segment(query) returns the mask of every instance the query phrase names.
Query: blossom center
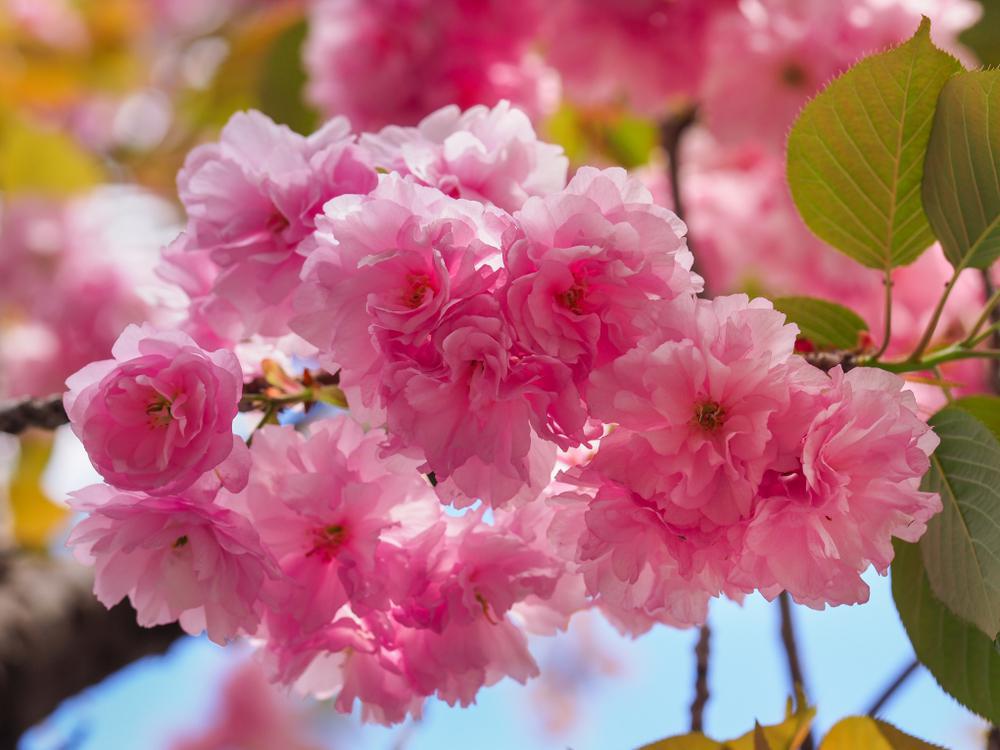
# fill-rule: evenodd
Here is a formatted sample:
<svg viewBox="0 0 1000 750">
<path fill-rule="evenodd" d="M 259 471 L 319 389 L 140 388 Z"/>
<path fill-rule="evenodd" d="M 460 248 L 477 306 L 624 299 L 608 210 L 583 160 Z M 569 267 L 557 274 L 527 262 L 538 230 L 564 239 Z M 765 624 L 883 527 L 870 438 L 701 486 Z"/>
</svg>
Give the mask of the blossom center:
<svg viewBox="0 0 1000 750">
<path fill-rule="evenodd" d="M 325 561 L 331 561 L 344 542 L 346 535 L 346 530 L 344 526 L 339 524 L 333 524 L 314 529 L 312 535 L 312 547 L 306 556 L 318 555 Z"/>
<path fill-rule="evenodd" d="M 146 413 L 150 419 L 150 424 L 155 427 L 162 427 L 168 425 L 173 419 L 171 408 L 172 404 L 171 400 L 164 396 L 158 394 L 152 401 L 147 404 Z"/>
<path fill-rule="evenodd" d="M 588 289 L 586 283 L 579 279 L 575 279 L 574 284 L 564 291 L 556 294 L 556 298 L 561 305 L 575 314 L 582 314 L 582 304 L 586 297 Z"/>
<path fill-rule="evenodd" d="M 693 421 L 704 430 L 707 432 L 713 432 L 723 425 L 726 415 L 725 409 L 718 403 L 714 401 L 705 401 L 696 404 L 695 408 Z"/>
<path fill-rule="evenodd" d="M 407 276 L 407 282 L 402 297 L 402 303 L 406 308 L 414 309 L 420 306 L 425 301 L 428 291 L 433 289 L 430 279 L 427 274 L 411 274 Z"/>
</svg>

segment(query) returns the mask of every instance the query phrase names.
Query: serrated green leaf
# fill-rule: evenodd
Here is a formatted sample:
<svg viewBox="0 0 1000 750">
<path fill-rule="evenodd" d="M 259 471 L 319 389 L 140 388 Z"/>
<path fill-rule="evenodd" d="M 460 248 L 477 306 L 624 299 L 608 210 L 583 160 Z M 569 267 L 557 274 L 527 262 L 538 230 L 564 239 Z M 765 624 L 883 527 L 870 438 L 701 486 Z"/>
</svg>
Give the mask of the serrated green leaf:
<svg viewBox="0 0 1000 750">
<path fill-rule="evenodd" d="M 913 38 L 892 50 L 866 58 L 836 79 L 804 108 L 793 127 L 788 139 L 788 176 L 793 198 L 805 222 L 819 237 L 866 266 L 883 270 L 913 262 L 935 239 L 922 209 L 920 191 L 923 163 L 938 94 L 947 80 L 962 68 L 959 61 L 935 47 L 930 40 L 930 23 L 925 17 Z"/>
<path fill-rule="evenodd" d="M 956 401 L 952 405 L 973 415 L 989 429 L 1000 442 L 1000 398 L 988 395 L 975 395 L 962 398 Z"/>
<path fill-rule="evenodd" d="M 868 717 L 855 716 L 843 719 L 834 725 L 820 744 L 820 750 L 857 750 L 861 748 L 865 750 L 942 750 L 938 747 L 907 734 L 886 722 Z"/>
<path fill-rule="evenodd" d="M 987 427 L 966 411 L 947 406 L 928 421 L 942 441 L 931 457 L 931 466 L 922 483 L 922 489 L 940 493 L 944 511 L 931 519 L 919 545 L 932 590 L 954 613 L 975 625 L 992 640 L 1000 633 L 1000 444 Z"/>
<path fill-rule="evenodd" d="M 995 723 L 1000 723 L 1000 654 L 991 640 L 975 627 L 956 616 L 934 594 L 930 587 L 919 546 L 896 540 L 895 556 L 892 566 L 892 591 L 898 612 L 918 658 L 944 690 L 969 709 Z"/>
<path fill-rule="evenodd" d="M 801 337 L 807 339 L 819 347 L 846 350 L 853 350 L 858 346 L 860 334 L 868 330 L 867 323 L 855 313 L 842 305 L 820 299 L 807 297 L 780 297 L 773 300 L 775 308 L 786 315 L 788 321 L 798 325 Z"/>
<path fill-rule="evenodd" d="M 922 194 L 926 213 L 948 259 L 956 269 L 969 267 L 985 269 L 1000 255 L 1000 70 L 963 72 L 951 79 L 941 90 L 927 151 Z"/>
</svg>

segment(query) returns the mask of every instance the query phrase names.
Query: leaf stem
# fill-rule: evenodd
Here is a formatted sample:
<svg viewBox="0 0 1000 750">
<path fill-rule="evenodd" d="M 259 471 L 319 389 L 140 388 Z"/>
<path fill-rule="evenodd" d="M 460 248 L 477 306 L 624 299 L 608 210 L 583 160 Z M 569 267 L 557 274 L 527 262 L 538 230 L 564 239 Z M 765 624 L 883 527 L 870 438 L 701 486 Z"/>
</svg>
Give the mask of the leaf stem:
<svg viewBox="0 0 1000 750">
<path fill-rule="evenodd" d="M 914 361 L 910 359 L 898 362 L 891 362 L 864 360 L 859 361 L 858 365 L 875 367 L 899 374 L 904 373 L 931 370 L 938 365 L 951 361 L 966 359 L 1000 359 L 1000 349 L 970 349 L 958 344 L 941 349 L 924 359 Z"/>
<path fill-rule="evenodd" d="M 930 320 L 924 332 L 915 349 L 908 359 L 911 363 L 919 360 L 929 345 L 933 337 L 947 301 L 964 267 L 958 266 L 953 275 L 946 285 L 942 295 L 939 300 L 933 312 Z"/>
<path fill-rule="evenodd" d="M 983 341 L 993 329 L 996 329 L 996 322 L 991 326 L 986 336 L 977 338 L 977 335 L 982 327 L 989 321 L 994 310 L 1000 302 L 1000 290 L 996 290 L 992 294 L 983 309 L 979 317 L 966 338 L 962 343 L 971 348 L 979 342 Z"/>
<path fill-rule="evenodd" d="M 873 361 L 879 359 L 885 352 L 889 346 L 891 335 L 891 324 L 893 297 L 892 292 L 894 283 L 891 277 L 891 269 L 886 269 L 883 281 L 885 292 L 884 321 L 884 330 L 883 339 L 879 348 L 872 356 Z"/>
</svg>

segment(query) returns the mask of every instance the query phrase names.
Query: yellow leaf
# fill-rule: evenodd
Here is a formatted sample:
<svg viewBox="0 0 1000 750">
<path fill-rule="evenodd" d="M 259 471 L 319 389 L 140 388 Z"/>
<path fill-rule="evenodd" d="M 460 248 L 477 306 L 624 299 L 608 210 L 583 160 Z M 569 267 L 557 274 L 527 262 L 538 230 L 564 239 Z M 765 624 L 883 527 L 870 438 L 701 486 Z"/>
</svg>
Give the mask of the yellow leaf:
<svg viewBox="0 0 1000 750">
<path fill-rule="evenodd" d="M 708 738 L 702 733 L 695 732 L 684 735 L 667 738 L 644 746 L 639 750 L 725 750 L 725 746 L 720 743 Z"/>
<path fill-rule="evenodd" d="M 47 195 L 64 195 L 90 187 L 102 181 L 102 170 L 96 159 L 65 134 L 45 129 L 11 116 L 0 125 L 0 190 L 9 193 L 29 193 Z"/>
<path fill-rule="evenodd" d="M 918 739 L 904 733 L 892 725 L 885 722 L 867 717 L 847 717 L 834 725 L 820 744 L 820 750 L 854 750 L 861 747 L 867 750 L 941 750 L 937 746 Z"/>
<path fill-rule="evenodd" d="M 38 435 L 32 434 L 21 438 L 18 465 L 9 488 L 9 498 L 15 541 L 24 548 L 42 549 L 47 545 L 53 534 L 60 530 L 70 513 L 69 509 L 53 502 L 45 494 L 41 485 L 41 479 L 52 452 L 52 436 L 46 434 Z"/>
</svg>

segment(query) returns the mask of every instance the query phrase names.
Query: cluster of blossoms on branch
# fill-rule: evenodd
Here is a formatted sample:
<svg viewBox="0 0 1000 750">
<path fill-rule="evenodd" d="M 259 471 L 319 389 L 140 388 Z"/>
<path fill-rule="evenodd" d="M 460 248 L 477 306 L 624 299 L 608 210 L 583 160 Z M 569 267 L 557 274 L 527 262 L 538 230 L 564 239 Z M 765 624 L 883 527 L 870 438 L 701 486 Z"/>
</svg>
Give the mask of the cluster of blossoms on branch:
<svg viewBox="0 0 1000 750">
<path fill-rule="evenodd" d="M 128 595 L 144 625 L 173 621 L 220 642 L 252 636 L 275 679 L 317 695 L 333 696 L 343 712 L 360 700 L 365 718 L 389 724 L 417 714 L 428 696 L 467 706 L 480 688 L 507 676 L 523 681 L 538 673 L 525 634 L 552 634 L 581 609 L 598 606 L 622 631 L 638 635 L 657 622 L 683 626 L 703 622 L 711 597 L 788 593 L 812 607 L 866 600 L 862 571 L 888 569 L 894 537 L 917 540 L 941 501 L 917 487 L 936 442 L 899 377 L 867 368 L 823 373 L 793 353 L 797 329 L 766 301 L 739 295 L 704 300 L 683 223 L 622 169 L 580 168 L 570 180 L 562 150 L 538 140 L 525 114 L 503 102 L 491 109 L 446 107 L 414 126 L 356 135 L 342 117 L 304 138 L 254 112 L 234 115 L 218 142 L 193 150 L 178 180 L 188 228 L 165 252 L 162 273 L 189 294 L 189 317 L 175 330 L 130 326 L 116 343 L 112 359 L 89 365 L 68 380 L 67 412 L 104 483 L 76 492 L 73 506 L 87 514 L 69 540 L 80 558 L 97 564 L 97 596 L 109 606 Z M 244 386 L 257 376 L 262 354 L 336 374 L 349 408 L 339 414 L 298 400 L 249 400 Z M 265 411 L 247 444 L 232 432 L 240 407 Z M 272 424 L 276 409 L 303 402 L 297 424 Z"/>
</svg>

